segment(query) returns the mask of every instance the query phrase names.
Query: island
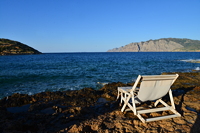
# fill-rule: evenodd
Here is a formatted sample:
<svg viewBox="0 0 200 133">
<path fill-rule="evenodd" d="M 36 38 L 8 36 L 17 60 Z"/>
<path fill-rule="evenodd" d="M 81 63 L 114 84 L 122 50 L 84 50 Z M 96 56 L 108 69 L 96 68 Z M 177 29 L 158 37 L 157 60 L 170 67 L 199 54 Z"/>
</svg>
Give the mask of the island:
<svg viewBox="0 0 200 133">
<path fill-rule="evenodd" d="M 35 49 L 27 45 L 17 41 L 15 41 L 8 39 L 0 38 L 0 55 L 22 55 L 26 54 L 24 55 L 31 54 L 42 54 L 42 53 Z"/>
<path fill-rule="evenodd" d="M 185 39 L 175 38 L 162 38 L 160 39 L 154 40 L 150 40 L 143 42 L 137 42 L 128 44 L 124 46 L 122 46 L 118 48 L 114 48 L 107 51 L 108 52 L 200 52 L 200 41 L 198 40 Z"/>
</svg>

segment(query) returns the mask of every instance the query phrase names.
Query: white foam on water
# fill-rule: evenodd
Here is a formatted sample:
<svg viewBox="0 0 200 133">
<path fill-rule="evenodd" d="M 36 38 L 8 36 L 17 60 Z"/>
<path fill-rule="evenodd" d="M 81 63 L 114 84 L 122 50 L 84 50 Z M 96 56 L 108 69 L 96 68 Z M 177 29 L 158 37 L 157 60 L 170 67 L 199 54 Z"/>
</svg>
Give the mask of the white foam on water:
<svg viewBox="0 0 200 133">
<path fill-rule="evenodd" d="M 193 69 L 199 71 L 200 69 L 200 67 L 195 67 L 197 68 Z"/>
<path fill-rule="evenodd" d="M 105 86 L 104 85 L 108 84 L 108 82 L 107 82 L 97 82 L 97 84 Z"/>
<path fill-rule="evenodd" d="M 200 62 L 200 59 L 187 59 L 185 60 L 181 60 L 179 61 L 188 62 L 195 63 Z"/>
</svg>

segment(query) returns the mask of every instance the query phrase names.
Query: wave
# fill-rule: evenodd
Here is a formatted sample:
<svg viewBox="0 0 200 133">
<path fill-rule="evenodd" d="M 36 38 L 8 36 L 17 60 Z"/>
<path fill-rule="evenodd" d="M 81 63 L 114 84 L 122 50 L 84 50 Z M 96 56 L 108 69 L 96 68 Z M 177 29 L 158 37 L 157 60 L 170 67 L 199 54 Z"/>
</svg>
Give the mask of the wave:
<svg viewBox="0 0 200 133">
<path fill-rule="evenodd" d="M 188 59 L 184 60 L 179 60 L 181 61 L 193 63 L 200 63 L 200 59 Z"/>
<path fill-rule="evenodd" d="M 193 70 L 200 71 L 200 67 L 197 67 Z"/>
</svg>

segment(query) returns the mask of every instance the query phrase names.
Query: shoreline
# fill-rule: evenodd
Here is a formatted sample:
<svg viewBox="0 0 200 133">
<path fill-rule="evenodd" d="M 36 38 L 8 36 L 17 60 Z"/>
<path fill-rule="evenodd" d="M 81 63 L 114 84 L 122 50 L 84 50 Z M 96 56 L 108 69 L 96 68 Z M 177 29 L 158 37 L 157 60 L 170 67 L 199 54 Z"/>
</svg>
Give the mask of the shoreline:
<svg viewBox="0 0 200 133">
<path fill-rule="evenodd" d="M 182 114 L 183 117 L 147 123 L 143 123 L 134 116 L 132 112 L 122 113 L 120 110 L 119 101 L 116 101 L 117 91 L 117 86 L 132 86 L 133 83 L 124 84 L 119 82 L 106 84 L 101 89 L 97 90 L 90 88 L 86 88 L 79 90 L 56 92 L 43 92 L 32 95 L 22 94 L 18 94 L 16 93 L 10 96 L 2 98 L 0 101 L 0 110 L 1 122 L 0 131 L 5 132 L 59 132 L 57 133 L 66 132 L 174 132 L 178 130 L 184 132 L 196 132 L 200 131 L 200 127 L 198 126 L 200 123 L 200 71 L 193 71 L 195 72 L 181 73 L 177 73 L 180 75 L 176 82 L 172 85 L 173 95 L 178 112 Z"/>
</svg>

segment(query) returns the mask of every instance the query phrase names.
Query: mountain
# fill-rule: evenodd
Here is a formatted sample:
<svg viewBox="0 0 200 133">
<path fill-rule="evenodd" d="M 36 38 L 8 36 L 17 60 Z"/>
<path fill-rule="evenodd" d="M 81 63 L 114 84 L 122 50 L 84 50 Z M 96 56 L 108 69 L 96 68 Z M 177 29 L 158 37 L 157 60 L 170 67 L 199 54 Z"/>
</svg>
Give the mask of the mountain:
<svg viewBox="0 0 200 133">
<path fill-rule="evenodd" d="M 12 55 L 27 54 L 40 54 L 42 53 L 37 50 L 35 50 L 35 49 L 20 42 L 7 39 L 0 38 L 0 55 Z"/>
<path fill-rule="evenodd" d="M 131 43 L 127 45 L 117 48 L 112 49 L 107 51 L 108 52 L 184 52 L 188 51 L 200 52 L 200 41 L 198 40 L 185 39 L 173 38 L 160 38 L 162 39 L 154 40 L 150 40 L 145 42 L 141 42 Z"/>
</svg>

